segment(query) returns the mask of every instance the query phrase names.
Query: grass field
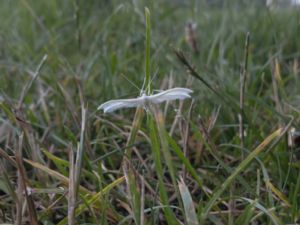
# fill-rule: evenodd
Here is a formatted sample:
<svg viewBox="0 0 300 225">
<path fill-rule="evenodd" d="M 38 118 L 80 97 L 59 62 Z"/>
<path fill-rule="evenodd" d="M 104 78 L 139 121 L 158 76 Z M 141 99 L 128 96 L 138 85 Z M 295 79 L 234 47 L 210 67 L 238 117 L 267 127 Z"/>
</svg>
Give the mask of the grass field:
<svg viewBox="0 0 300 225">
<path fill-rule="evenodd" d="M 88 1 L 72 0 L 58 1 L 13 0 L 0 2 L 0 224 L 70 224 L 185 224 L 189 225 L 216 224 L 220 225 L 271 224 L 300 224 L 300 154 L 299 150 L 300 78 L 300 10 L 295 7 L 269 10 L 260 2 L 227 0 L 220 5 L 213 1 L 209 4 L 204 1 L 116 1 Z M 172 101 L 147 108 L 121 109 L 110 114 L 105 114 L 96 108 L 102 103 L 112 99 L 139 97 L 143 84 L 154 92 L 178 86 L 193 89 L 192 99 Z"/>
</svg>

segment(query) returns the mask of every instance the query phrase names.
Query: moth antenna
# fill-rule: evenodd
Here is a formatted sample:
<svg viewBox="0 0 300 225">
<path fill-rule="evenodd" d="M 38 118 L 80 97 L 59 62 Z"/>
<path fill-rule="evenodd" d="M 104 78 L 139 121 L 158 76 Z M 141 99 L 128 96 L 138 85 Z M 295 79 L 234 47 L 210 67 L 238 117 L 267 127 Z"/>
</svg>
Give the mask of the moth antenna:
<svg viewBox="0 0 300 225">
<path fill-rule="evenodd" d="M 152 84 L 154 79 L 157 77 L 158 73 L 158 69 L 156 69 L 156 70 L 153 77 L 151 78 L 150 83 L 151 84 Z M 143 87 L 142 85 L 141 95 L 145 93 L 146 91 L 145 89 L 144 91 L 145 84 L 145 80 L 144 78 Z M 152 94 L 151 92 L 150 94 Z"/>
<path fill-rule="evenodd" d="M 153 80 L 157 77 L 158 73 L 158 68 L 157 68 L 153 76 L 150 81 L 150 84 L 152 84 Z"/>
<path fill-rule="evenodd" d="M 141 96 L 145 93 L 144 86 L 145 88 L 145 83 L 146 79 L 144 78 L 143 84 L 141 89 L 140 92 L 140 96 Z"/>
<path fill-rule="evenodd" d="M 132 85 L 139 91 L 141 91 L 139 87 L 132 81 L 123 74 L 121 72 L 121 76 L 124 78 Z"/>
</svg>

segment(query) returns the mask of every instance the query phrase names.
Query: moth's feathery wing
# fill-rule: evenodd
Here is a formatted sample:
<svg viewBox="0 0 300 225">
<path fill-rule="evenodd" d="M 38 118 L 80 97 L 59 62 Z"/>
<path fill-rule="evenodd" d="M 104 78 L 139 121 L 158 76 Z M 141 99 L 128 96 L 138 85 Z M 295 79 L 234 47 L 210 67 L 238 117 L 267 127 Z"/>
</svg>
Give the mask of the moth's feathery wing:
<svg viewBox="0 0 300 225">
<path fill-rule="evenodd" d="M 189 94 L 193 92 L 191 89 L 183 88 L 172 88 L 174 89 L 170 89 L 166 90 L 154 95 L 152 95 L 148 97 L 151 102 L 157 104 L 166 101 L 180 99 L 180 100 L 191 97 Z"/>
<path fill-rule="evenodd" d="M 140 99 L 120 99 L 118 100 L 111 100 L 102 104 L 98 107 L 98 110 L 103 109 L 105 114 L 107 112 L 109 113 L 121 108 L 128 108 L 140 106 L 144 102 Z"/>
</svg>

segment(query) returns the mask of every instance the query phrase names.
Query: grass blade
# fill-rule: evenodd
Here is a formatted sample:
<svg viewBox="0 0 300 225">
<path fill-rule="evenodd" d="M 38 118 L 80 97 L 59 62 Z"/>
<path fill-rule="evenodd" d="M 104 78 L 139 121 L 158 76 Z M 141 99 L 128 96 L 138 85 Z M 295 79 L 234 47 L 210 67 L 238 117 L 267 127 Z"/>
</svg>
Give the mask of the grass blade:
<svg viewBox="0 0 300 225">
<path fill-rule="evenodd" d="M 187 187 L 182 178 L 178 181 L 178 185 L 180 192 L 182 200 L 184 207 L 185 214 L 186 220 L 188 225 L 199 225 L 198 220 L 195 209 L 193 201 L 190 193 Z"/>
<path fill-rule="evenodd" d="M 61 182 L 66 186 L 68 186 L 70 181 L 69 178 L 56 171 L 49 168 L 41 164 L 27 159 L 23 159 L 25 162 L 36 168 L 41 170 L 42 171 L 46 173 L 52 177 L 57 179 Z M 91 192 L 87 189 L 82 186 L 79 186 L 80 193 L 81 192 L 88 194 L 92 194 L 92 192 Z"/>
<path fill-rule="evenodd" d="M 166 189 L 164 185 L 164 181 L 163 180 L 164 174 L 162 166 L 161 157 L 160 147 L 159 142 L 157 136 L 158 135 L 156 130 L 155 127 L 153 119 L 150 115 L 148 118 L 148 126 L 150 130 L 150 135 L 152 152 L 154 159 L 156 173 L 158 178 L 159 186 L 159 192 L 161 201 L 163 205 L 168 206 L 169 206 L 168 197 Z M 170 207 L 166 207 L 162 209 L 165 215 L 168 224 L 177 224 L 177 220 L 176 220 L 175 216 L 171 210 Z"/>
</svg>

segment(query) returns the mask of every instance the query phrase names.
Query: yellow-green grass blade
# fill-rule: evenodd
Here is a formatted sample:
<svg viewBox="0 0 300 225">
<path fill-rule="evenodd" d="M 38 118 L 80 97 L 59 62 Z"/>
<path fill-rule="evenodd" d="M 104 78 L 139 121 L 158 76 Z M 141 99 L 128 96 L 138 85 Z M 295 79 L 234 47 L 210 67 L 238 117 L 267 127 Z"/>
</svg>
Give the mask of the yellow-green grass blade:
<svg viewBox="0 0 300 225">
<path fill-rule="evenodd" d="M 124 176 L 117 179 L 111 183 L 107 185 L 107 186 L 97 193 L 96 194 L 92 194 L 90 198 L 85 202 L 87 203 L 80 204 L 75 211 L 75 216 L 78 216 L 83 212 L 88 209 L 88 205 L 90 208 L 97 200 L 101 200 L 101 198 L 105 195 L 109 193 L 109 191 L 121 183 L 125 180 L 125 178 Z M 68 218 L 66 217 L 57 224 L 59 225 L 66 225 L 68 221 Z"/>
<path fill-rule="evenodd" d="M 234 171 L 224 182 L 221 186 L 217 188 L 212 197 L 207 204 L 202 213 L 201 218 L 201 224 L 204 224 L 204 222 L 208 215 L 211 209 L 222 194 L 236 178 L 250 163 L 250 162 L 264 150 L 266 149 L 266 148 L 272 141 L 280 139 L 287 130 L 287 128 L 280 128 L 274 132 L 270 135 L 257 147 L 246 157 Z"/>
<path fill-rule="evenodd" d="M 66 186 L 70 185 L 69 184 L 69 178 L 56 171 L 53 170 L 41 164 L 27 159 L 23 159 L 25 162 L 29 164 L 35 168 L 39 169 L 46 173 L 52 177 L 55 178 L 60 181 Z M 82 194 L 90 194 L 92 195 L 93 193 L 87 189 L 82 186 L 79 186 L 79 189 Z"/>
</svg>

